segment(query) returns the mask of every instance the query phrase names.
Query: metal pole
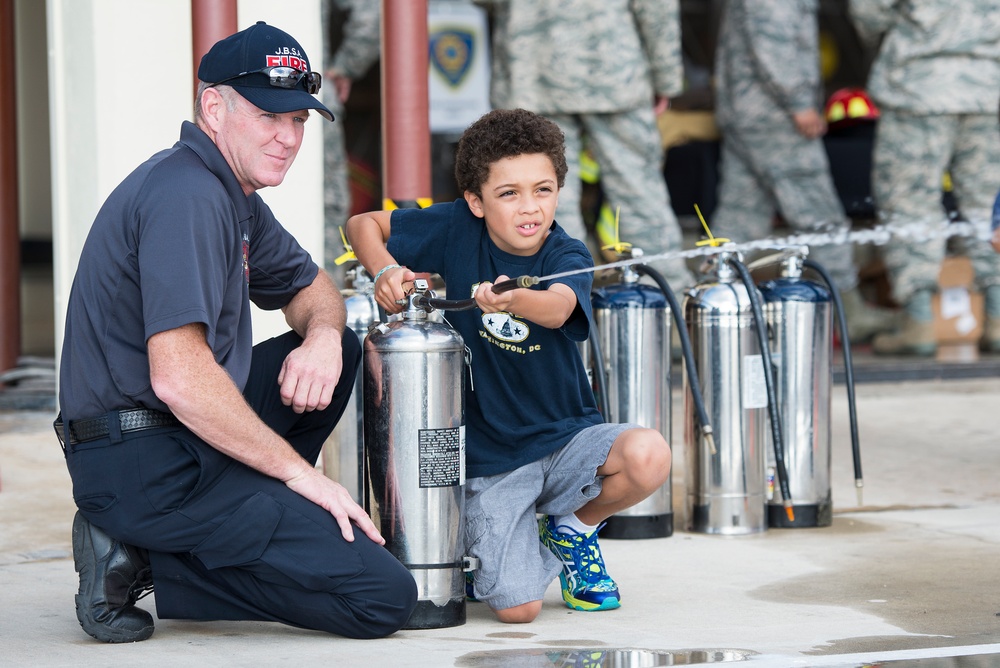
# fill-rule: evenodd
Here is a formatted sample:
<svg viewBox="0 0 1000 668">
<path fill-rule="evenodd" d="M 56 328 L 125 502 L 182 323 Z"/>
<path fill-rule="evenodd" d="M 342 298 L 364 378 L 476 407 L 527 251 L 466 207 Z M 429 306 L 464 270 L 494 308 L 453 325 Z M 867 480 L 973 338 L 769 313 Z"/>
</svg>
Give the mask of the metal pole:
<svg viewBox="0 0 1000 668">
<path fill-rule="evenodd" d="M 193 79 L 196 94 L 198 84 L 197 73 L 201 59 L 217 41 L 232 34 L 237 31 L 237 0 L 191 0 L 192 16 L 192 32 L 193 66 L 194 74 Z"/>
<path fill-rule="evenodd" d="M 0 61 L 7 64 L 5 76 L 0 77 L 0 372 L 15 367 L 21 351 L 20 266 L 20 243 L 19 220 L 15 66 L 14 0 L 0 0 Z"/>
<path fill-rule="evenodd" d="M 429 121 L 427 0 L 382 0 L 381 68 L 382 132 L 382 169 L 384 208 L 425 206 L 430 203 L 432 192 L 430 169 L 430 128 Z"/>
</svg>

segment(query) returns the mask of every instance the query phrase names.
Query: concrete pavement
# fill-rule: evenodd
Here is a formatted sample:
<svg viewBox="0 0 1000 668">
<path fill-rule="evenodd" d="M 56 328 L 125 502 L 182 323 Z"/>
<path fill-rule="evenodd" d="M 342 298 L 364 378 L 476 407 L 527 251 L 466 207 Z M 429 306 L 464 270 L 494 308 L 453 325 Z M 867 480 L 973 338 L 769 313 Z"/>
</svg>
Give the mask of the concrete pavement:
<svg viewBox="0 0 1000 668">
<path fill-rule="evenodd" d="M 70 483 L 47 411 L 0 411 L 0 665 L 84 666 L 210 664 L 214 666 L 274 665 L 537 666 L 569 665 L 642 666 L 739 661 L 748 666 L 857 666 L 899 661 L 911 666 L 999 666 L 1000 656 L 1000 378 L 863 384 L 856 387 L 865 481 L 863 506 L 855 498 L 843 385 L 834 387 L 833 527 L 817 529 L 775 530 L 748 537 L 721 537 L 683 532 L 683 447 L 675 448 L 674 490 L 678 529 L 670 538 L 634 541 L 602 540 L 606 561 L 623 594 L 622 609 L 600 613 L 572 612 L 562 605 L 557 584 L 550 585 L 540 617 L 529 625 L 500 625 L 482 604 L 468 603 L 468 623 L 454 628 L 402 632 L 378 641 L 358 641 L 266 623 L 157 621 L 156 633 L 147 642 L 118 646 L 100 644 L 84 634 L 76 621 L 73 600 L 77 584 L 70 549 L 70 525 L 74 511 Z M 675 440 L 681 435 L 680 399 L 675 392 Z M 153 612 L 152 596 L 139 604 Z"/>
</svg>

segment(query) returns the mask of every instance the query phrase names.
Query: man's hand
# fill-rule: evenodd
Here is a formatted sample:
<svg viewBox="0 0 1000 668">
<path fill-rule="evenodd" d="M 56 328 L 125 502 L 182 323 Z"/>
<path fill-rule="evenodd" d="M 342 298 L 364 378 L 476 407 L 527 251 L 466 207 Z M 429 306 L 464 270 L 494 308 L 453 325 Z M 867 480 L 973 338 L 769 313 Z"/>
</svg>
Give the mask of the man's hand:
<svg viewBox="0 0 1000 668">
<path fill-rule="evenodd" d="M 326 71 L 325 76 L 332 84 L 336 92 L 337 97 L 341 104 L 345 104 L 349 98 L 352 85 L 352 79 L 338 70 L 331 68 Z"/>
<path fill-rule="evenodd" d="M 993 247 L 996 252 L 1000 253 L 1000 227 L 997 227 L 993 232 L 991 243 Z"/>
<path fill-rule="evenodd" d="M 669 97 L 657 95 L 654 100 L 654 114 L 658 116 L 666 112 L 670 107 L 670 101 Z"/>
<path fill-rule="evenodd" d="M 815 109 L 806 109 L 795 113 L 792 118 L 797 131 L 803 136 L 810 139 L 816 138 L 822 136 L 827 131 L 826 122 Z"/>
<path fill-rule="evenodd" d="M 283 309 L 286 321 L 303 339 L 303 343 L 285 358 L 277 379 L 282 402 L 298 413 L 327 408 L 342 371 L 342 333 L 346 327 L 346 309 L 343 298 L 325 271 L 320 269 L 311 284 L 299 291 Z"/>
<path fill-rule="evenodd" d="M 325 409 L 331 402 L 333 393 L 340 378 L 342 370 L 342 344 L 341 333 L 333 328 L 327 328 L 321 331 L 312 331 L 299 347 L 295 349 L 285 358 L 277 379 L 283 404 L 292 407 L 296 413 Z"/>
<path fill-rule="evenodd" d="M 284 482 L 290 489 L 330 512 L 339 524 L 345 540 L 353 543 L 354 537 L 352 521 L 373 541 L 382 546 L 386 542 L 366 512 L 356 503 L 344 487 L 328 478 L 312 467 L 307 467 L 300 474 Z"/>
</svg>

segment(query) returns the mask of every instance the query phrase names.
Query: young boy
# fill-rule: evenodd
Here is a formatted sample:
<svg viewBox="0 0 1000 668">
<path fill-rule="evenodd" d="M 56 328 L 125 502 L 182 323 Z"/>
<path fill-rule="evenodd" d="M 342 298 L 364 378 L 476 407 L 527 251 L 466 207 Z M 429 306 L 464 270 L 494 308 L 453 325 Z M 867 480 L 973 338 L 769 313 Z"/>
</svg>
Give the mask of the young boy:
<svg viewBox="0 0 1000 668">
<path fill-rule="evenodd" d="M 358 259 L 375 276 L 375 298 L 389 313 L 396 313 L 417 272 L 437 272 L 446 281 L 448 299 L 475 297 L 479 309 L 446 313 L 472 352 L 472 382 L 466 384 L 466 550 L 481 561 L 474 579 L 474 596 L 489 605 L 502 622 L 528 623 L 538 615 L 547 586 L 559 571 L 564 602 L 576 610 L 606 610 L 620 607 L 619 589 L 606 571 L 596 536 L 602 520 L 646 498 L 669 477 L 670 449 L 659 432 L 634 425 L 603 424 L 576 343 L 587 339 L 591 322 L 590 293 L 593 273 L 585 272 L 533 286 L 495 294 L 490 283 L 521 275 L 543 276 L 593 265 L 585 244 L 568 236 L 554 221 L 557 200 L 566 172 L 562 133 L 554 123 L 521 109 L 491 111 L 466 129 L 456 151 L 456 180 L 464 198 L 426 208 L 360 214 L 348 220 L 347 233 Z"/>
</svg>

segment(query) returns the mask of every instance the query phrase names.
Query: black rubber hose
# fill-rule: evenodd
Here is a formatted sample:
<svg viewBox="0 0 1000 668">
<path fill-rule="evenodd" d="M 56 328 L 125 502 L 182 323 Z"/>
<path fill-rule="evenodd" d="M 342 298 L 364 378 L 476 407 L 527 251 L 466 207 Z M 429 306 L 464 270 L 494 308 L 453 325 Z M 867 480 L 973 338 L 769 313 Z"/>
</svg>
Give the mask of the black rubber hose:
<svg viewBox="0 0 1000 668">
<path fill-rule="evenodd" d="M 860 448 L 857 419 L 852 355 L 847 322 L 839 292 L 827 270 L 818 263 L 806 258 L 803 262 L 803 267 L 813 270 L 821 277 L 830 290 L 838 321 L 841 337 L 845 368 L 845 385 L 847 390 L 855 481 L 855 485 L 859 495 L 859 505 L 861 505 L 860 498 L 860 491 L 863 485 Z"/>
<path fill-rule="evenodd" d="M 775 389 L 774 370 L 765 320 L 754 282 L 747 268 L 733 256 L 727 259 L 735 269 L 746 287 L 750 301 L 756 330 L 762 353 L 765 383 L 768 397 L 768 407 L 773 438 L 777 473 L 786 511 L 790 521 L 794 521 L 794 513 L 784 454 L 781 417 Z"/>
<path fill-rule="evenodd" d="M 469 310 L 476 307 L 476 302 L 474 298 L 458 300 L 451 300 L 422 296 L 415 299 L 416 306 L 428 307 L 437 310 L 445 310 L 456 311 Z"/>
<path fill-rule="evenodd" d="M 637 273 L 648 276 L 656 283 L 668 302 L 679 338 L 690 385 L 692 398 L 703 435 L 707 440 L 712 454 L 716 452 L 712 427 L 704 402 L 690 338 L 682 315 L 680 306 L 668 283 L 661 274 L 647 265 L 639 264 L 632 267 Z"/>
<path fill-rule="evenodd" d="M 416 300 L 417 305 L 428 307 L 438 310 L 447 310 L 456 311 L 469 310 L 476 307 L 476 302 L 474 298 L 455 300 L 441 299 L 433 297 L 423 297 Z M 535 285 L 539 282 L 537 277 L 522 276 L 517 278 L 504 281 L 493 285 L 492 288 L 495 293 L 500 293 L 519 288 L 526 288 Z"/>
<path fill-rule="evenodd" d="M 595 393 L 599 410 L 606 421 L 611 421 L 610 410 L 610 401 L 607 389 L 607 381 L 605 375 L 605 366 L 603 352 L 600 340 L 600 335 L 596 327 L 591 327 L 589 339 L 594 368 L 593 370 L 596 388 Z"/>
</svg>

